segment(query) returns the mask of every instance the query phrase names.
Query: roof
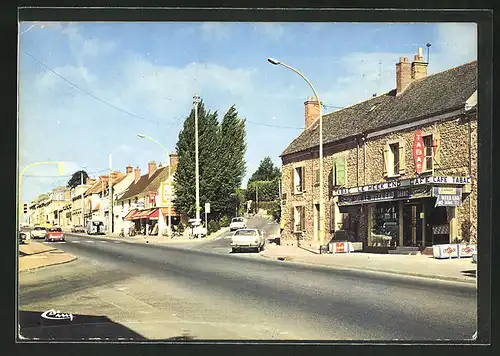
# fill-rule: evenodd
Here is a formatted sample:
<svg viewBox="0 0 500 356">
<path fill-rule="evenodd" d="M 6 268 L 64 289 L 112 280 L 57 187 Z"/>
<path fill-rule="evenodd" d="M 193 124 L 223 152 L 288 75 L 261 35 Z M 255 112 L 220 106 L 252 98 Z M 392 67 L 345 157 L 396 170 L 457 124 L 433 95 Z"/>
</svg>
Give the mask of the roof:
<svg viewBox="0 0 500 356">
<path fill-rule="evenodd" d="M 384 127 L 388 127 L 412 120 L 446 112 L 464 106 L 466 101 L 477 89 L 477 60 L 413 81 L 400 95 L 396 95 L 396 88 L 381 95 L 329 114 L 323 115 L 323 144 L 331 143 Z M 319 129 L 318 124 L 320 120 L 316 120 L 313 124 L 292 141 L 286 149 L 282 152 L 281 156 L 285 156 L 318 146 Z"/>
<path fill-rule="evenodd" d="M 161 167 L 154 171 L 150 178 L 148 173 L 141 176 L 137 182 L 138 183 L 133 182 L 128 188 L 126 192 L 118 200 L 128 199 L 133 197 L 143 192 L 149 192 L 155 184 L 158 184 L 157 188 L 153 190 L 156 191 L 160 185 L 160 182 L 168 178 L 168 171 L 167 167 Z"/>
<path fill-rule="evenodd" d="M 107 176 L 103 176 L 99 178 L 104 178 L 104 180 L 99 179 L 85 192 L 85 196 L 92 194 L 96 194 L 106 189 L 108 182 L 107 178 L 109 177 Z"/>
</svg>

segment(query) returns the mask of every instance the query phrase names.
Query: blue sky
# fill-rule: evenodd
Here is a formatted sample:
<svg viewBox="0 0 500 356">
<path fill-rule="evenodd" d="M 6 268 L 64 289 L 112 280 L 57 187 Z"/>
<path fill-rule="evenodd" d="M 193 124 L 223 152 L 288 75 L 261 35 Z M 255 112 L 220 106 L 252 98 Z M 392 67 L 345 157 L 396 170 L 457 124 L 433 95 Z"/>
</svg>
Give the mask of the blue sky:
<svg viewBox="0 0 500 356">
<path fill-rule="evenodd" d="M 266 58 L 273 57 L 303 72 L 314 85 L 329 112 L 367 99 L 374 93 L 383 93 L 395 87 L 395 64 L 402 55 L 411 60 L 421 46 L 427 59 L 426 42 L 432 43 L 428 73 L 434 73 L 477 59 L 477 26 L 469 24 L 267 23 L 46 23 L 22 22 L 19 31 L 20 80 L 19 99 L 19 159 L 20 169 L 35 161 L 65 161 L 66 176 L 82 167 L 93 176 L 106 173 L 109 153 L 113 155 L 113 168 L 123 171 L 128 164 L 146 171 L 148 161 L 166 162 L 160 146 L 150 141 L 138 139 L 136 135 L 141 132 L 160 141 L 170 150 L 174 150 L 182 123 L 192 108 L 192 97 L 196 93 L 204 100 L 206 107 L 218 111 L 220 119 L 229 107 L 235 104 L 240 116 L 247 119 L 247 180 L 265 156 L 270 156 L 277 165 L 281 165 L 279 155 L 304 127 L 304 100 L 313 93 L 299 76 L 283 67 L 270 65 Z M 58 175 L 56 166 L 39 166 L 26 171 L 22 184 L 22 201 L 27 201 L 59 185 L 65 185 L 69 177 Z"/>
</svg>

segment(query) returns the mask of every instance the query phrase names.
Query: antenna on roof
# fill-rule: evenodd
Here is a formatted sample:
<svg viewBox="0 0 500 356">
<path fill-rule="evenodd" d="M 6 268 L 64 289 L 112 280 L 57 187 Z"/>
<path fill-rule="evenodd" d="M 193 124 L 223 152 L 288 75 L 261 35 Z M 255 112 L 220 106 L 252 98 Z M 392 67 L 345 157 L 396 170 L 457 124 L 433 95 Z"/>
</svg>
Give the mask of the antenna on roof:
<svg viewBox="0 0 500 356">
<path fill-rule="evenodd" d="M 430 50 L 431 44 L 432 43 L 428 43 L 426 44 L 427 50 L 427 63 L 429 63 Z"/>
</svg>

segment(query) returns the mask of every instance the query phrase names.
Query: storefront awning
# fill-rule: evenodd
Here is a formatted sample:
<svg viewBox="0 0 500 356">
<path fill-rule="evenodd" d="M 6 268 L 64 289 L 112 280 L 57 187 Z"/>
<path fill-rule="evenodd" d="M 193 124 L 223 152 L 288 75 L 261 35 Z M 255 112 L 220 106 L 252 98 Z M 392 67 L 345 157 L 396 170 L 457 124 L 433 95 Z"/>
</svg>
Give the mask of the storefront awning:
<svg viewBox="0 0 500 356">
<path fill-rule="evenodd" d="M 134 220 L 143 219 L 148 219 L 151 214 L 157 209 L 155 208 L 153 209 L 147 209 L 139 211 L 132 219 Z"/>
<path fill-rule="evenodd" d="M 125 220 L 129 221 L 134 219 L 132 218 L 140 211 L 136 210 L 132 210 L 130 211 L 129 211 L 127 215 L 124 217 L 124 221 Z"/>
<path fill-rule="evenodd" d="M 157 209 L 154 209 L 152 213 L 151 212 L 147 218 L 151 220 L 158 220 L 159 218 L 159 208 L 155 208 Z"/>
<path fill-rule="evenodd" d="M 172 208 L 167 208 L 169 207 L 165 208 L 161 208 L 162 214 L 164 217 L 168 217 L 169 213 L 169 209 L 170 209 L 171 213 L 170 212 L 171 216 L 179 216 L 179 215 L 172 206 Z"/>
</svg>

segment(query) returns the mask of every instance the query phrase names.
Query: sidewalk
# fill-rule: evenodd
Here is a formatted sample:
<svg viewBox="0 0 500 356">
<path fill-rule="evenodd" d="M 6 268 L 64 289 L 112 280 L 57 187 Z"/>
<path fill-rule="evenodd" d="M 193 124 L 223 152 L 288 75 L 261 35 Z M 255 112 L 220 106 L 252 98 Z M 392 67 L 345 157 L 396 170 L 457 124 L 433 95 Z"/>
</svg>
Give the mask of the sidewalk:
<svg viewBox="0 0 500 356">
<path fill-rule="evenodd" d="M 336 268 L 373 271 L 443 280 L 476 283 L 476 264 L 472 263 L 471 258 L 456 259 L 445 259 L 441 260 L 432 258 L 432 256 L 420 255 L 397 255 L 362 253 L 326 254 L 317 254 L 298 247 L 284 246 L 269 244 L 264 251 L 260 253 L 264 257 L 307 264 L 326 266 Z"/>
<path fill-rule="evenodd" d="M 48 246 L 31 240 L 28 244 L 19 245 L 19 255 L 18 259 L 19 263 L 19 272 L 22 272 L 36 269 L 48 266 L 56 265 L 70 262 L 75 260 L 77 258 L 70 254 L 57 249 L 55 246 Z"/>
</svg>

